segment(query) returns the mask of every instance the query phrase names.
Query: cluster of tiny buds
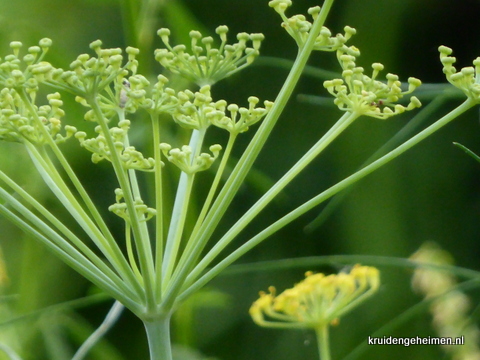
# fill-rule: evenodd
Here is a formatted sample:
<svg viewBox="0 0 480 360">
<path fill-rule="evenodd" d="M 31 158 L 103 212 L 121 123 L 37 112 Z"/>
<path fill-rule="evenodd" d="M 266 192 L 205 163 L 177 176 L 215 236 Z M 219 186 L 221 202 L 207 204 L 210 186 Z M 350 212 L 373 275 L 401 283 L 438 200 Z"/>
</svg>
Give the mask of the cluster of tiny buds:
<svg viewBox="0 0 480 360">
<path fill-rule="evenodd" d="M 377 63 L 372 64 L 372 73 L 371 77 L 364 74 L 364 68 L 355 66 L 355 56 L 351 54 L 354 48 L 340 48 L 338 57 L 340 64 L 343 69 L 342 75 L 343 79 L 336 79 L 323 82 L 325 87 L 335 98 L 334 102 L 341 110 L 377 118 L 382 119 L 386 119 L 392 116 L 421 106 L 420 101 L 414 96 L 410 98 L 410 102 L 406 107 L 395 103 L 404 96 L 413 92 L 417 87 L 421 85 L 421 81 L 411 76 L 408 80 L 408 89 L 404 91 L 397 75 L 391 74 L 386 75 L 386 82 L 376 80 L 378 73 L 384 69 L 383 64 Z"/>
<path fill-rule="evenodd" d="M 455 57 L 450 56 L 453 50 L 445 46 L 440 46 L 439 49 L 441 62 L 443 65 L 443 71 L 448 81 L 453 85 L 464 92 L 468 97 L 478 103 L 480 103 L 480 57 L 477 57 L 473 62 L 474 67 L 463 67 L 458 73 L 456 69 L 453 65 L 456 61 Z"/>
<path fill-rule="evenodd" d="M 239 133 L 247 131 L 249 127 L 261 120 L 266 115 L 273 105 L 271 101 L 265 101 L 265 108 L 255 106 L 259 103 L 259 98 L 252 96 L 248 98 L 249 108 L 240 107 L 235 104 L 229 104 L 224 100 L 213 102 L 210 91 L 210 86 L 206 85 L 201 88 L 198 92 L 193 92 L 189 90 L 178 93 L 178 106 L 172 109 L 171 114 L 174 120 L 183 127 L 191 129 L 205 129 L 212 125 L 226 130 L 235 135 Z M 230 112 L 230 116 L 227 116 L 226 111 Z"/>
<path fill-rule="evenodd" d="M 205 37 L 198 31 L 192 31 L 189 33 L 191 40 L 190 49 L 191 53 L 189 53 L 186 45 L 177 45 L 172 47 L 170 44 L 170 30 L 165 28 L 158 30 L 158 34 L 167 48 L 155 50 L 155 58 L 160 64 L 172 72 L 192 81 L 200 86 L 211 85 L 237 72 L 252 63 L 259 54 L 259 50 L 261 43 L 264 38 L 263 34 L 256 34 L 238 33 L 237 38 L 238 42 L 231 45 L 227 44 L 227 39 L 228 27 L 223 25 L 216 28 L 216 32 L 219 36 L 221 41 L 219 48 L 213 47 L 214 39 L 209 36 Z M 249 41 L 251 41 L 251 47 L 246 46 Z"/>
<path fill-rule="evenodd" d="M 128 135 L 128 131 L 130 127 L 130 120 L 123 120 L 119 122 L 118 127 L 113 127 L 109 129 L 110 135 L 114 142 L 115 149 L 125 169 L 131 169 L 149 172 L 154 171 L 155 165 L 155 160 L 152 158 L 145 158 L 142 153 L 137 150 L 132 146 L 125 146 L 125 142 Z M 112 149 L 109 148 L 105 136 L 100 126 L 96 126 L 95 130 L 99 135 L 95 138 L 87 139 L 87 133 L 78 131 L 75 136 L 79 141 L 82 147 L 92 152 L 92 162 L 97 163 L 105 159 L 106 160 L 111 161 L 111 157 Z"/>
<path fill-rule="evenodd" d="M 231 116 L 213 117 L 211 120 L 212 124 L 217 127 L 222 128 L 234 135 L 247 131 L 250 127 L 259 121 L 269 112 L 273 105 L 273 102 L 269 101 L 264 102 L 265 107 L 256 107 L 260 100 L 256 97 L 252 96 L 248 98 L 249 108 L 240 107 L 235 104 L 229 104 L 231 105 L 221 107 L 220 110 L 225 113 L 227 109 Z"/>
<path fill-rule="evenodd" d="M 32 46 L 28 48 L 28 54 L 24 55 L 22 59 L 20 57 L 20 50 L 23 46 L 22 42 L 14 41 L 9 44 L 13 54 L 8 55 L 1 61 L 0 68 L 0 84 L 5 87 L 10 88 L 25 88 L 32 98 L 38 89 L 38 83 L 44 80 L 44 74 L 52 71 L 54 69 L 49 63 L 41 61 L 53 43 L 49 38 L 41 39 L 38 46 Z"/>
<path fill-rule="evenodd" d="M 276 12 L 279 13 L 283 21 L 282 25 L 296 42 L 299 48 L 303 48 L 313 24 L 303 15 L 295 15 L 289 18 L 285 15 L 286 9 L 292 5 L 292 1 L 288 0 L 273 0 L 269 2 L 269 6 L 275 9 Z M 323 51 L 335 51 L 344 46 L 344 43 L 357 33 L 354 28 L 347 26 L 344 28 L 345 34 L 338 34 L 333 37 L 330 30 L 324 26 L 323 26 L 315 41 L 314 50 Z M 315 20 L 320 12 L 321 8 L 317 6 L 309 9 L 308 12 L 312 17 Z"/>
<path fill-rule="evenodd" d="M 110 206 L 109 206 L 108 210 L 112 212 L 118 216 L 123 219 L 129 224 L 131 220 L 128 212 L 126 203 L 122 201 L 124 196 L 122 188 L 115 189 L 116 203 Z M 142 221 L 147 221 L 156 215 L 156 210 L 145 205 L 142 199 L 136 198 L 134 201 L 134 206 L 139 218 Z"/>
<path fill-rule="evenodd" d="M 210 146 L 209 150 L 212 152 L 213 156 L 207 153 L 202 153 L 196 156 L 193 155 L 193 151 L 191 147 L 185 144 L 181 149 L 176 148 L 172 149 L 170 145 L 165 143 L 161 143 L 160 148 L 168 160 L 179 168 L 179 169 L 187 174 L 191 175 L 201 171 L 207 170 L 212 164 L 218 156 L 222 148 L 221 146 L 217 144 Z"/>
<path fill-rule="evenodd" d="M 60 143 L 71 137 L 77 131 L 75 127 L 71 126 L 65 126 L 65 135 L 61 134 L 62 126 L 60 118 L 64 116 L 64 112 L 60 107 L 64 104 L 60 99 L 60 94 L 56 93 L 47 95 L 49 105 L 40 106 L 39 108 L 35 107 L 35 114 L 32 114 L 24 105 L 21 99 L 13 89 L 5 88 L 0 91 L 0 105 L 1 109 L 0 116 L 0 138 L 5 141 L 22 142 L 27 141 L 36 145 L 44 145 L 48 143 L 48 137 L 51 137 L 56 143 Z"/>
<path fill-rule="evenodd" d="M 355 265 L 349 273 L 343 272 L 326 276 L 321 273 L 307 272 L 304 280 L 293 287 L 276 296 L 274 287 L 269 287 L 269 293 L 260 292 L 260 298 L 254 302 L 250 309 L 250 314 L 255 322 L 261 326 L 287 328 L 316 328 L 330 324 L 335 325 L 339 323 L 339 317 L 349 311 L 379 289 L 380 279 L 378 268 Z"/>
<path fill-rule="evenodd" d="M 70 64 L 70 71 L 64 71 L 60 78 L 71 88 L 75 89 L 82 94 L 89 94 L 93 92 L 98 92 L 107 86 L 116 78 L 121 75 L 126 76 L 130 70 L 135 75 L 139 62 L 135 59 L 140 50 L 132 47 L 127 47 L 125 51 L 129 57 L 127 63 L 123 66 L 123 57 L 121 48 L 103 49 L 101 40 L 96 40 L 90 44 L 90 48 L 95 51 L 97 57 L 92 57 L 88 54 L 80 54 L 77 59 Z"/>
</svg>

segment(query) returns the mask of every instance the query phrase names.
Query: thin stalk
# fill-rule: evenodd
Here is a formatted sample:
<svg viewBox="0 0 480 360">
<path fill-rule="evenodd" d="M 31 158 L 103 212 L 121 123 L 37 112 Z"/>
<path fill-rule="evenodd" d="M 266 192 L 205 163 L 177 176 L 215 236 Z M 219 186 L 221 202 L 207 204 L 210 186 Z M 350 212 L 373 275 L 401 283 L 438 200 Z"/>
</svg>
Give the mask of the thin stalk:
<svg viewBox="0 0 480 360">
<path fill-rule="evenodd" d="M 329 337 L 329 328 L 328 323 L 324 325 L 319 327 L 315 329 L 317 339 L 317 343 L 319 354 L 319 359 L 322 360 L 331 360 L 330 350 Z"/>
<path fill-rule="evenodd" d="M 138 293 L 134 292 L 131 287 L 126 284 L 115 272 L 86 245 L 60 221 L 54 216 L 31 196 L 2 172 L 0 170 L 0 179 L 19 195 L 31 206 L 41 214 L 65 237 L 90 261 L 101 271 L 107 276 L 120 288 L 132 297 L 138 298 Z M 27 214 L 30 216 L 30 210 L 26 210 L 25 207 L 4 189 L 0 188 L 0 198 L 4 199 L 6 203 L 13 207 L 24 215 Z M 33 212 L 31 216 L 38 217 Z M 27 220 L 29 217 L 25 216 Z"/>
<path fill-rule="evenodd" d="M 364 167 L 396 147 L 411 136 L 411 135 L 423 122 L 432 117 L 435 111 L 439 109 L 445 102 L 458 94 L 457 91 L 451 91 L 453 90 L 450 86 L 450 89 L 446 90 L 427 105 L 420 110 L 407 124 L 390 139 L 385 143 L 360 166 L 359 169 Z M 319 215 L 304 228 L 305 233 L 311 233 L 315 228 L 320 227 L 325 220 L 331 215 L 342 202 L 349 192 L 353 190 L 352 186 L 330 200 L 328 204 L 322 209 Z"/>
<path fill-rule="evenodd" d="M 82 360 L 86 357 L 88 353 L 98 342 L 115 324 L 121 315 L 125 307 L 119 302 L 115 301 L 101 325 L 96 329 L 80 347 L 72 358 L 72 360 Z"/>
<path fill-rule="evenodd" d="M 469 98 L 463 103 L 428 127 L 396 148 L 372 163 L 343 180 L 306 202 L 278 220 L 253 237 L 215 266 L 208 271 L 198 280 L 178 297 L 176 301 L 180 302 L 192 293 L 198 290 L 215 277 L 227 267 L 242 256 L 274 233 L 316 206 L 356 182 L 360 180 L 400 155 L 458 117 L 466 111 L 474 106 L 475 102 Z"/>
<path fill-rule="evenodd" d="M 120 186 L 123 191 L 124 198 L 130 218 L 135 243 L 137 248 L 141 272 L 144 280 L 144 289 L 146 296 L 148 311 L 155 309 L 155 273 L 153 260 L 153 256 L 148 233 L 146 227 L 141 225 L 135 206 L 134 199 L 127 174 L 122 164 L 112 137 L 109 130 L 110 130 L 97 101 L 95 93 L 90 93 L 86 98 L 93 110 L 104 135 L 111 154 L 111 161 Z"/>
<path fill-rule="evenodd" d="M 153 148 L 155 164 L 155 180 L 154 178 L 155 186 L 155 206 L 156 210 L 155 223 L 155 256 L 156 278 L 157 281 L 156 286 L 156 297 L 158 302 L 161 298 L 162 294 L 161 278 L 162 280 L 162 269 L 164 246 L 163 234 L 164 230 L 163 219 L 163 196 L 162 173 L 162 166 L 160 144 L 160 133 L 159 118 L 158 114 L 151 114 L 153 137 Z"/>
<path fill-rule="evenodd" d="M 0 344 L 0 350 L 7 355 L 10 360 L 23 360 L 23 358 L 18 355 L 14 350 L 5 344 L 1 343 Z"/>
<path fill-rule="evenodd" d="M 237 134 L 230 133 L 229 139 L 226 147 L 220 164 L 216 172 L 216 174 L 211 186 L 208 194 L 205 201 L 200 214 L 198 218 L 194 229 L 192 232 L 190 239 L 194 238 L 200 226 L 203 222 L 212 202 L 217 190 L 225 169 L 234 144 L 236 139 Z"/>
<path fill-rule="evenodd" d="M 118 247 L 114 238 L 95 205 L 76 175 L 69 163 L 58 146 L 46 130 L 41 120 L 38 116 L 37 112 L 29 97 L 23 88 L 16 90 L 25 105 L 34 119 L 43 135 L 48 142 L 48 144 L 62 167 L 88 209 L 94 220 L 110 244 L 112 248 Z"/>
<path fill-rule="evenodd" d="M 187 286 L 197 279 L 207 266 L 209 266 L 225 247 L 227 247 L 231 242 L 259 213 L 308 165 L 335 139 L 351 124 L 359 117 L 354 113 L 345 113 L 329 130 L 297 163 L 260 198 L 227 232 L 203 258 L 200 262 L 192 271 L 186 279 Z"/>
<path fill-rule="evenodd" d="M 144 325 L 146 330 L 148 340 L 148 344 L 150 352 L 150 360 L 172 360 L 172 356 L 170 334 L 170 315 L 166 315 L 166 316 L 156 319 L 149 321 L 144 321 Z"/>
<path fill-rule="evenodd" d="M 131 226 L 127 223 L 126 222 L 125 229 L 125 234 L 127 253 L 130 265 L 140 284 L 143 284 L 143 278 L 139 269 L 138 268 L 136 261 L 132 243 L 131 234 Z"/>
<path fill-rule="evenodd" d="M 173 272 L 177 259 L 178 251 L 182 237 L 192 188 L 193 186 L 195 175 L 186 173 L 182 171 L 178 185 L 167 238 L 162 273 L 162 288 L 167 285 Z M 199 153 L 202 146 L 206 131 L 207 129 L 193 130 L 189 144 L 192 151 L 191 161 L 193 162 Z"/>
<path fill-rule="evenodd" d="M 182 267 L 186 258 L 190 253 L 194 247 L 196 243 L 197 238 L 196 236 L 209 210 L 214 197 L 216 193 L 224 171 L 226 167 L 228 160 L 236 138 L 237 134 L 233 133 L 230 133 L 229 139 L 224 153 L 220 164 L 218 168 L 214 179 L 211 186 L 208 194 L 205 201 L 200 214 L 197 219 L 196 223 L 187 243 L 185 250 L 183 251 L 181 260 L 178 266 L 180 268 Z"/>
<path fill-rule="evenodd" d="M 49 159 L 45 154 L 41 154 L 36 147 L 26 141 L 25 146 L 36 168 L 46 184 L 72 216 L 105 256 L 115 269 L 121 276 L 137 293 L 141 298 L 142 290 L 118 245 L 109 241 L 104 236 L 84 210 L 63 180 Z"/>
<path fill-rule="evenodd" d="M 175 230 L 172 234 L 171 242 L 167 242 L 164 262 L 163 277 L 162 283 L 167 284 L 170 278 L 175 266 L 181 242 L 188 210 L 189 203 L 195 176 L 192 174 L 186 174 L 186 182 L 182 183 L 181 191 L 180 193 L 179 202 L 175 202 L 176 208 L 179 212 L 173 212 L 178 216 L 175 216 Z"/>
<path fill-rule="evenodd" d="M 333 3 L 333 0 L 326 0 L 318 16 L 314 22 L 304 46 L 300 49 L 293 66 L 287 78 L 278 95 L 272 108 L 265 118 L 226 182 L 216 199 L 198 233 L 198 242 L 184 263 L 194 265 L 194 260 L 203 249 L 237 192 L 243 181 L 247 175 L 272 130 L 283 111 L 300 77 L 315 44 L 315 41 L 320 32 Z M 175 297 L 183 285 L 183 281 L 192 267 L 183 266 L 176 275 L 168 290 L 168 293 L 164 301 L 167 305 L 167 307 L 172 305 Z"/>
<path fill-rule="evenodd" d="M 43 244 L 68 265 L 78 272 L 86 278 L 120 301 L 134 313 L 139 314 L 143 307 L 139 301 L 130 297 L 124 290 L 118 288 L 106 274 L 101 271 L 89 261 L 82 254 L 46 225 L 37 218 L 32 220 L 35 227 L 25 221 L 26 215 L 22 211 L 22 218 L 3 205 L 0 205 L 0 214 L 24 231 Z"/>
</svg>

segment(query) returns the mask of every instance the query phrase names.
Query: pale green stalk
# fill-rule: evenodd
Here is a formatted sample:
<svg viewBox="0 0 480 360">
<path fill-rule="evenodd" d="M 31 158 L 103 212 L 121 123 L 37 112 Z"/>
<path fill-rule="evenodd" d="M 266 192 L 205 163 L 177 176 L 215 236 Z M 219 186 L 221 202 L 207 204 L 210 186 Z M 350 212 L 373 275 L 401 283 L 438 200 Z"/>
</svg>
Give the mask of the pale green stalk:
<svg viewBox="0 0 480 360">
<path fill-rule="evenodd" d="M 25 105 L 34 119 L 43 135 L 48 142 L 48 144 L 64 169 L 75 188 L 77 190 L 94 220 L 99 227 L 105 239 L 108 244 L 108 248 L 112 249 L 112 255 L 120 261 L 120 262 L 117 266 L 127 281 L 131 282 L 134 287 L 136 282 L 137 281 L 133 281 L 132 273 L 128 266 L 124 258 L 118 245 L 104 221 L 102 217 L 98 211 L 68 162 L 61 151 L 58 146 L 44 127 L 42 122 L 39 118 L 33 104 L 23 88 L 21 88 L 16 90 Z M 59 176 L 58 178 L 61 184 L 60 187 L 63 192 L 70 193 L 68 187 L 64 184 L 63 179 Z M 51 167 L 51 171 L 57 172 L 57 170 Z M 75 203 L 76 199 L 72 196 Z"/>
<path fill-rule="evenodd" d="M 406 139 L 410 138 L 412 133 L 424 122 L 428 119 L 449 99 L 456 97 L 458 97 L 459 93 L 458 89 L 450 87 L 449 89 L 444 89 L 442 93 L 435 98 L 418 112 L 406 125 L 384 144 L 359 167 L 359 170 L 369 164 L 400 144 Z M 312 221 L 304 227 L 304 232 L 309 233 L 321 226 L 326 219 L 334 212 L 344 199 L 353 189 L 353 186 L 332 198 L 329 202 L 321 211 L 319 215 Z M 464 94 L 461 92 L 462 98 L 464 98 Z"/>
<path fill-rule="evenodd" d="M 114 326 L 124 309 L 124 307 L 119 301 L 115 301 L 101 325 L 96 329 L 80 347 L 72 358 L 72 360 L 82 360 L 86 357 L 88 353 L 109 330 Z"/>
<path fill-rule="evenodd" d="M 190 199 L 195 176 L 194 174 L 185 174 L 185 182 L 179 182 L 179 185 L 177 195 L 179 195 L 176 199 L 173 213 L 172 214 L 172 221 L 174 226 L 169 229 L 174 230 L 170 232 L 166 243 L 164 260 L 163 264 L 165 265 L 162 273 L 163 277 L 162 282 L 163 289 L 167 285 L 175 266 L 182 237 Z"/>
<path fill-rule="evenodd" d="M 134 279 L 132 271 L 125 258 L 116 244 L 112 247 L 110 242 L 104 237 L 102 232 L 98 229 L 70 191 L 47 156 L 43 156 L 39 153 L 37 148 L 26 141 L 25 146 L 37 170 L 47 185 L 72 216 L 107 258 L 121 276 L 140 294 L 142 291 L 138 282 Z"/>
<path fill-rule="evenodd" d="M 304 46 L 300 49 L 293 66 L 272 107 L 229 177 L 207 215 L 204 222 L 200 228 L 197 236 L 199 240 L 192 251 L 182 263 L 192 265 L 188 266 L 184 266 L 176 272 L 164 298 L 164 303 L 167 307 L 172 306 L 179 291 L 195 260 L 205 246 L 220 220 L 230 204 L 266 141 L 275 124 L 282 113 L 300 77 L 315 44 L 315 41 L 318 36 L 333 3 L 333 0 L 326 0 L 318 16 L 314 22 Z"/>
<path fill-rule="evenodd" d="M 190 200 L 191 191 L 194 183 L 195 174 L 188 174 L 182 171 L 178 185 L 167 238 L 164 257 L 163 256 L 162 283 L 163 290 L 168 285 L 177 260 L 178 251 L 181 241 L 186 217 Z M 206 129 L 193 130 L 189 145 L 192 150 L 192 163 L 201 150 L 206 131 Z"/>
<path fill-rule="evenodd" d="M 246 253 L 277 231 L 324 201 L 383 166 L 435 132 L 450 122 L 475 105 L 475 101 L 469 98 L 459 106 L 413 137 L 398 147 L 359 171 L 326 190 L 292 211 L 266 228 L 230 254 L 225 259 L 209 270 L 199 279 L 179 296 L 176 301 L 180 302 L 192 293 L 198 290 L 215 277 L 227 267 Z"/>
<path fill-rule="evenodd" d="M 158 114 L 151 114 L 153 137 L 153 146 L 155 165 L 155 177 L 154 184 L 156 216 L 155 217 L 155 256 L 156 276 L 157 282 L 156 287 L 156 292 L 157 302 L 162 296 L 162 288 L 160 279 L 162 279 L 163 253 L 164 252 L 163 235 L 164 228 L 163 223 L 163 196 L 162 173 L 162 166 L 160 144 L 160 133 L 159 118 Z"/>
<path fill-rule="evenodd" d="M 3 205 L 0 205 L 0 214 L 13 223 L 22 230 L 41 242 L 57 256 L 67 264 L 91 281 L 107 291 L 138 315 L 142 312 L 142 307 L 137 299 L 133 299 L 127 295 L 125 291 L 120 289 L 100 270 L 89 261 L 77 250 L 39 219 L 36 215 L 28 216 L 28 209 L 20 212 L 22 216 L 30 221 L 36 227 L 34 227 Z M 14 199 L 8 200 L 12 204 Z"/>
<path fill-rule="evenodd" d="M 133 198 L 141 198 L 140 188 L 139 187 L 135 169 L 128 169 L 128 179 L 130 180 L 130 184 L 132 191 Z M 119 122 L 125 120 L 125 113 L 124 109 L 119 109 L 117 112 L 119 120 Z M 124 141 L 124 146 L 126 147 L 130 146 L 128 135 L 126 135 Z M 144 227 L 147 227 L 145 221 L 141 221 Z"/>
<path fill-rule="evenodd" d="M 172 360 L 172 355 L 170 337 L 170 313 L 161 317 L 153 319 L 150 321 L 144 321 L 144 325 L 146 330 L 150 352 L 150 360 Z"/>
<path fill-rule="evenodd" d="M 186 258 L 190 253 L 194 247 L 197 239 L 196 235 L 206 216 L 214 197 L 216 193 L 224 171 L 226 167 L 228 160 L 236 138 L 237 134 L 230 133 L 229 139 L 220 164 L 216 172 L 216 174 L 209 191 L 199 216 L 198 217 L 194 228 L 190 236 L 185 249 L 182 254 L 181 261 L 178 266 L 180 268 L 184 266 L 184 262 Z"/>
<path fill-rule="evenodd" d="M 0 179 L 8 185 L 15 193 L 19 195 L 31 206 L 48 221 L 64 236 L 90 261 L 101 271 L 107 276 L 120 288 L 127 294 L 133 298 L 138 298 L 138 292 L 134 292 L 130 286 L 129 288 L 123 280 L 101 259 L 80 239 L 72 232 L 60 221 L 24 190 L 2 172 L 0 170 Z M 6 204 L 15 205 L 15 208 L 23 214 L 27 214 L 26 218 L 38 217 L 38 216 L 26 208 L 4 189 L 0 188 L 0 197 L 4 199 Z M 57 245 L 62 246 L 69 243 L 65 241 L 62 241 Z"/>
<path fill-rule="evenodd" d="M 229 245 L 234 238 L 277 196 L 280 192 L 336 138 L 351 124 L 357 119 L 359 115 L 347 112 L 329 130 L 295 165 L 289 169 L 287 173 L 279 180 L 243 215 L 215 245 L 202 259 L 199 264 L 195 267 L 186 279 L 187 286 L 197 279 L 207 266 L 209 266 L 225 247 Z"/>
<path fill-rule="evenodd" d="M 322 360 L 331 360 L 330 350 L 329 335 L 329 326 L 330 325 L 326 324 L 324 325 L 319 327 L 315 329 L 319 354 L 319 359 Z"/>
<path fill-rule="evenodd" d="M 131 228 L 130 224 L 126 221 L 125 230 L 125 237 L 127 253 L 128 259 L 131 267 L 139 282 L 139 283 L 143 285 L 143 278 L 141 273 L 137 265 L 133 248 L 132 240 L 131 235 Z"/>
<path fill-rule="evenodd" d="M 10 360 L 23 360 L 15 351 L 5 344 L 1 343 L 0 344 L 0 350 L 6 354 Z"/>
<path fill-rule="evenodd" d="M 154 311 L 155 307 L 155 274 L 152 251 L 149 239 L 149 235 L 146 226 L 142 226 L 135 207 L 132 191 L 128 178 L 127 173 L 124 169 L 118 154 L 115 150 L 115 145 L 109 131 L 109 127 L 97 101 L 95 93 L 87 95 L 86 99 L 92 108 L 104 135 L 111 154 L 111 161 L 120 186 L 123 192 L 125 202 L 131 222 L 132 229 L 139 259 L 140 267 L 144 281 L 144 290 L 146 295 L 147 307 L 147 312 Z"/>
<path fill-rule="evenodd" d="M 221 162 L 216 172 L 216 174 L 211 186 L 208 194 L 206 198 L 200 214 L 197 220 L 194 230 L 193 230 L 190 238 L 191 240 L 194 239 L 199 228 L 203 222 L 213 200 L 218 188 L 218 186 L 221 180 L 234 144 L 238 134 L 230 133 L 229 139 L 227 145 L 223 154 Z M 189 240 L 188 244 L 190 244 L 190 240 Z"/>
</svg>

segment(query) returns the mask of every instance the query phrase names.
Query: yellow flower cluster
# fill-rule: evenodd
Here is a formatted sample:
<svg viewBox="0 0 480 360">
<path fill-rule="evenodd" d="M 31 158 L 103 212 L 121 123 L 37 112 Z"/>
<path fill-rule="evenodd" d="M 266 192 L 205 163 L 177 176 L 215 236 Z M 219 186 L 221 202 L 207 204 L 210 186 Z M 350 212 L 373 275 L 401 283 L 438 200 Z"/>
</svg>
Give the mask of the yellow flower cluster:
<svg viewBox="0 0 480 360">
<path fill-rule="evenodd" d="M 307 272 L 305 280 L 275 297 L 275 287 L 269 287 L 269 293 L 260 292 L 260 298 L 254 302 L 250 309 L 250 314 L 255 322 L 259 325 L 267 327 L 290 328 L 310 328 L 317 329 L 329 324 L 336 325 L 340 317 L 362 302 L 376 291 L 380 284 L 379 270 L 374 267 L 355 265 L 349 273 L 342 272 L 326 276 L 321 273 Z"/>
</svg>

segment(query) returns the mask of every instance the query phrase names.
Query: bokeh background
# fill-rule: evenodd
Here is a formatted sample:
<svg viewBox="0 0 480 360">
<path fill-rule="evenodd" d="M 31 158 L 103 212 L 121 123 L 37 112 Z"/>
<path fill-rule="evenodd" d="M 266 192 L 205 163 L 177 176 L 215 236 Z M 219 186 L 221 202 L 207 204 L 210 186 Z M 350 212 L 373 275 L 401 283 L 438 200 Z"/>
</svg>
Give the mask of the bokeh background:
<svg viewBox="0 0 480 360">
<path fill-rule="evenodd" d="M 399 158 L 357 184 L 321 226 L 305 231 L 305 227 L 320 213 L 321 207 L 295 221 L 243 258 L 239 264 L 337 254 L 408 257 L 426 241 L 434 241 L 451 253 L 459 266 L 478 269 L 480 228 L 480 164 L 451 144 L 457 141 L 480 154 L 480 126 L 478 109 L 473 109 Z M 214 97 L 244 105 L 249 95 L 273 101 L 289 71 L 278 64 L 272 58 L 293 60 L 296 52 L 294 41 L 281 29 L 278 15 L 262 0 L 143 0 L 151 9 L 143 14 L 140 10 L 142 1 L 112 0 L 0 0 L 0 55 L 7 54 L 9 41 L 18 40 L 30 47 L 44 37 L 51 37 L 55 43 L 47 60 L 65 68 L 78 54 L 89 51 L 88 43 L 101 38 L 105 47 L 140 46 L 143 56 L 140 70 L 150 77 L 163 71 L 151 55 L 161 44 L 155 33 L 159 27 L 170 27 L 177 43 L 186 40 L 190 28 L 213 34 L 217 25 L 228 24 L 232 35 L 238 32 L 263 32 L 266 37 L 257 63 L 238 75 L 223 81 L 213 88 Z M 90 284 L 4 220 L 0 220 L 0 246 L 4 256 L 9 279 L 0 302 L 0 341 L 19 346 L 25 359 L 69 359 L 77 346 L 102 320 L 113 301 L 104 298 L 79 308 L 55 305 L 96 293 Z M 468 66 L 480 53 L 478 25 L 480 0 L 336 0 L 327 24 L 334 33 L 342 32 L 345 25 L 355 27 L 359 33 L 350 41 L 362 51 L 359 64 L 369 69 L 371 62 L 382 62 L 388 71 L 398 74 L 404 80 L 411 75 L 426 83 L 445 83 L 438 57 L 438 45 L 446 45 L 454 49 L 459 66 Z M 276 359 L 316 359 L 315 337 L 311 332 L 271 330 L 256 327 L 248 316 L 248 308 L 259 292 L 274 284 L 280 291 L 301 280 L 306 269 L 299 260 L 296 267 L 285 269 L 256 270 L 246 265 L 222 276 L 180 310 L 174 322 L 174 341 L 214 359 L 235 360 Z M 332 104 L 322 85 L 324 78 L 306 73 L 248 179 L 224 224 L 225 229 L 262 194 L 270 181 L 277 179 L 342 115 Z M 415 114 L 410 113 L 385 121 L 361 118 L 324 152 L 237 240 L 238 245 L 285 213 L 353 172 L 375 151 L 402 128 Z M 332 330 L 333 359 L 342 359 L 376 330 L 423 299 L 410 289 L 411 270 L 394 266 L 381 266 L 383 285 L 378 294 L 342 320 L 340 325 Z M 142 323 L 126 311 L 90 359 L 147 359 L 147 346 Z M 109 191 L 113 180 L 107 164 L 93 166 L 88 154 L 71 142 L 66 151 L 89 191 L 99 204 L 110 205 Z M 49 205 L 49 196 L 21 148 L 11 144 L 0 144 L 0 167 Z M 384 346 L 368 348 L 359 359 L 440 359 L 445 355 L 440 348 L 431 346 Z M 405 336 L 436 336 L 426 309 L 384 335 Z M 65 96 L 67 115 L 65 121 L 83 129 L 89 128 L 77 103 Z M 313 55 L 308 65 L 336 72 L 340 70 L 333 54 L 318 53 Z M 438 109 L 420 127 L 425 127 L 459 104 L 461 100 L 450 100 Z M 316 1 L 297 0 L 289 15 L 306 12 Z M 319 265 L 308 270 L 333 272 L 340 270 L 344 264 Z M 238 157 L 254 130 L 241 137 L 234 156 Z M 136 135 L 138 140 L 147 129 L 139 125 Z M 478 292 L 471 291 L 472 303 L 478 301 Z M 225 141 L 220 134 L 212 134 L 215 141 Z M 172 132 L 180 141 L 185 134 Z M 176 87 L 188 85 L 177 80 Z"/>
</svg>

